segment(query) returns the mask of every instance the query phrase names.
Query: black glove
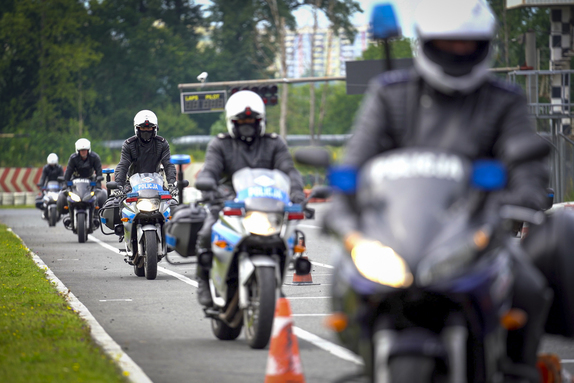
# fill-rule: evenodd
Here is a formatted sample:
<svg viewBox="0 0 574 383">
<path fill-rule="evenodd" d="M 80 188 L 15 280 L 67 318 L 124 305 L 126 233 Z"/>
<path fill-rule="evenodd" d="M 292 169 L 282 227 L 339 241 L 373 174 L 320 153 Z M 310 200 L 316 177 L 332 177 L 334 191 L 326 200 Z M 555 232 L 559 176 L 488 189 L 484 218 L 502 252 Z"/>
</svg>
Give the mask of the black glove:
<svg viewBox="0 0 574 383">
<path fill-rule="evenodd" d="M 315 215 L 315 209 L 307 207 L 305 207 L 304 212 L 305 218 L 308 219 L 314 219 Z"/>
<path fill-rule="evenodd" d="M 290 196 L 290 199 L 292 203 L 297 204 L 302 204 L 305 200 L 306 199 L 305 195 L 303 191 L 293 191 Z"/>
<path fill-rule="evenodd" d="M 113 189 L 110 194 L 115 196 L 122 195 L 124 191 L 123 190 L 123 186 L 119 185 L 117 185 L 117 189 Z"/>
</svg>

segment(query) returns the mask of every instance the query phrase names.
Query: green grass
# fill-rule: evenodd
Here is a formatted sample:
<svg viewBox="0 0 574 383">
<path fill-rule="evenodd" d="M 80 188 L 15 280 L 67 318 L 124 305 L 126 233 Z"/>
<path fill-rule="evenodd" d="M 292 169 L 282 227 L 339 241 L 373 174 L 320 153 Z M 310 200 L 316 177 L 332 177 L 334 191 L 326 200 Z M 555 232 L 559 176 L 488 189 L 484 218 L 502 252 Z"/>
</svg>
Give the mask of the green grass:
<svg viewBox="0 0 574 383">
<path fill-rule="evenodd" d="M 29 251 L 18 238 L 8 231 L 5 225 L 0 226 L 0 382 L 20 383 L 75 382 L 126 382 L 127 380 L 115 363 L 104 354 L 91 339 L 89 326 L 71 308 L 65 299 L 46 278 L 44 273 L 31 258 Z"/>
<path fill-rule="evenodd" d="M 0 209 L 26 209 L 35 208 L 35 205 L 0 205 Z"/>
</svg>

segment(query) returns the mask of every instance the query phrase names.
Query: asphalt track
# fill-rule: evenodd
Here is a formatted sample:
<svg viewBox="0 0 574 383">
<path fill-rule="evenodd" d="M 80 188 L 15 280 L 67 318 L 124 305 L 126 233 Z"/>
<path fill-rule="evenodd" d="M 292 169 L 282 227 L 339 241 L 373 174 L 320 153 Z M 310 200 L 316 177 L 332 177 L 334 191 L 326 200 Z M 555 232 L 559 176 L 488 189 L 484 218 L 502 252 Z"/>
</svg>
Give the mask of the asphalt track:
<svg viewBox="0 0 574 383">
<path fill-rule="evenodd" d="M 205 318 L 196 298 L 195 263 L 172 265 L 164 260 L 160 262 L 157 280 L 150 281 L 135 276 L 132 267 L 126 264 L 116 249 L 123 248 L 115 236 L 105 236 L 99 231 L 91 235 L 87 243 L 79 244 L 76 236 L 59 222 L 57 226 L 52 228 L 40 218 L 39 209 L 1 209 L 0 222 L 8 225 L 47 266 L 101 327 L 100 336 L 110 336 L 108 346 L 117 344 L 126 355 L 120 362 L 137 364 L 142 371 L 141 375 L 132 373 L 133 380 L 143 382 L 148 378 L 155 383 L 202 382 L 263 382 L 269 350 L 251 350 L 242 334 L 236 341 L 223 342 L 216 339 L 212 334 L 209 320 Z M 332 382 L 344 375 L 357 373 L 361 366 L 357 358 L 337 345 L 334 335 L 322 325 L 329 310 L 330 277 L 332 273 L 329 257 L 335 245 L 331 239 L 320 235 L 317 222 L 306 221 L 300 226 L 307 236 L 308 257 L 313 261 L 313 284 L 309 286 L 291 286 L 292 272 L 288 274 L 283 289 L 290 302 L 305 378 L 308 383 Z M 574 342 L 557 337 L 544 337 L 542 351 L 558 353 L 569 372 L 574 372 Z M 317 217 L 321 217 L 323 210 L 329 208 L 329 204 L 317 204 Z M 169 255 L 174 262 L 190 262 L 186 259 Z"/>
</svg>

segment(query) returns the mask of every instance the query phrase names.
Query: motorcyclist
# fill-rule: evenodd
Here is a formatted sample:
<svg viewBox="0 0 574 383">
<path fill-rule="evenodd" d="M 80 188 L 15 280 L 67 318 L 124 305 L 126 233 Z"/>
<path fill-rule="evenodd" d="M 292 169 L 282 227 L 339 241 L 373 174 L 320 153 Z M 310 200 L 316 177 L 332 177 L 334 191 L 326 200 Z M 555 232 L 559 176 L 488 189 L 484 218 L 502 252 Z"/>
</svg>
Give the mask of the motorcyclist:
<svg viewBox="0 0 574 383">
<path fill-rule="evenodd" d="M 539 140 L 528 117 L 526 100 L 519 87 L 501 81 L 490 75 L 492 43 L 496 30 L 495 16 L 485 0 L 422 0 L 415 14 L 415 29 L 418 40 L 417 54 L 414 59 L 414 68 L 387 72 L 372 79 L 354 123 L 353 134 L 346 148 L 343 164 L 359 169 L 370 159 L 381 153 L 395 148 L 415 146 L 446 149 L 474 160 L 480 158 L 494 158 L 503 160 L 508 147 L 515 138 Z M 550 302 L 546 282 L 540 273 L 527 261 L 518 259 L 516 267 L 516 281 L 513 305 L 527 312 L 529 322 L 520 330 L 510 332 L 508 339 L 508 353 L 515 371 L 509 374 L 506 381 L 535 382 L 540 376 L 536 368 L 536 354 Z M 497 204 L 510 204 L 539 209 L 545 204 L 548 174 L 542 157 L 509 169 L 508 186 L 496 199 Z M 341 237 L 350 248 L 360 237 L 355 195 L 340 195 L 334 196 L 334 205 L 325 221 L 325 226 Z"/>
<path fill-rule="evenodd" d="M 85 138 L 81 138 L 76 141 L 75 146 L 76 151 L 69 157 L 68 164 L 64 176 L 64 180 L 67 182 L 75 178 L 94 178 L 102 176 L 102 167 L 99 155 L 91 150 L 91 144 L 89 140 Z M 96 188 L 97 197 L 96 206 L 103 206 L 107 196 L 105 191 L 101 190 L 101 181 L 97 181 L 97 190 Z M 62 192 L 58 199 L 57 206 L 61 214 L 65 213 L 64 208 L 66 201 L 66 195 Z"/>
<path fill-rule="evenodd" d="M 59 157 L 54 153 L 50 153 L 47 158 L 47 164 L 43 168 L 41 178 L 37 185 L 38 187 L 42 188 L 46 187 L 47 183 L 50 181 L 57 181 L 59 176 L 63 176 L 64 172 L 62 166 L 58 164 Z M 37 197 L 35 203 L 37 207 L 41 207 L 43 210 L 43 205 L 42 200 L 43 196 L 41 195 Z M 43 211 L 42 216 L 45 217 L 45 211 Z"/>
<path fill-rule="evenodd" d="M 230 177 L 237 171 L 245 167 L 254 168 L 276 169 L 280 170 L 289 176 L 291 183 L 291 193 L 290 198 L 293 203 L 300 203 L 304 201 L 303 184 L 300 173 L 296 170 L 286 144 L 276 133 L 265 133 L 266 122 L 265 105 L 261 97 L 254 92 L 245 90 L 236 93 L 230 97 L 225 106 L 226 120 L 228 134 L 219 133 L 208 145 L 203 169 L 197 177 L 198 181 L 204 178 L 210 179 L 219 185 L 217 192 L 227 198 L 233 198 L 233 191 Z M 197 246 L 197 254 L 210 254 L 211 226 L 216 222 L 222 206 L 218 205 L 211 205 L 210 211 L 198 235 Z M 208 274 L 209 270 L 198 263 L 197 271 L 198 283 L 198 301 L 205 306 L 212 306 L 212 300 L 208 286 Z"/>
<path fill-rule="evenodd" d="M 176 178 L 176 170 L 174 165 L 170 161 L 170 149 L 169 144 L 165 138 L 156 135 L 159 128 L 157 116 L 151 110 L 141 110 L 134 116 L 134 131 L 135 135 L 125 140 L 122 148 L 120 161 L 117 166 L 115 172 L 115 179 L 120 190 L 127 191 L 131 190 L 128 180 L 131 175 L 138 173 L 151 173 L 160 171 L 160 165 L 164 165 L 163 166 L 168 184 L 168 189 L 173 196 L 177 195 Z"/>
</svg>

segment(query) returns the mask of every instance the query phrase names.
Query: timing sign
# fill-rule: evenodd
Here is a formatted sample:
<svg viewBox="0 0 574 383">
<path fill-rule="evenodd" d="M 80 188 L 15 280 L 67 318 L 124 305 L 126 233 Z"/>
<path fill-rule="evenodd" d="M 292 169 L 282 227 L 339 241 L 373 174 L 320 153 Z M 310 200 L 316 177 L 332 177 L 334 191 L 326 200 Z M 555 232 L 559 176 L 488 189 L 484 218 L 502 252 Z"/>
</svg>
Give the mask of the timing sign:
<svg viewBox="0 0 574 383">
<path fill-rule="evenodd" d="M 199 113 L 220 112 L 224 111 L 226 100 L 226 91 L 207 91 L 205 92 L 185 92 L 181 93 L 181 107 L 182 113 L 187 114 Z"/>
</svg>

